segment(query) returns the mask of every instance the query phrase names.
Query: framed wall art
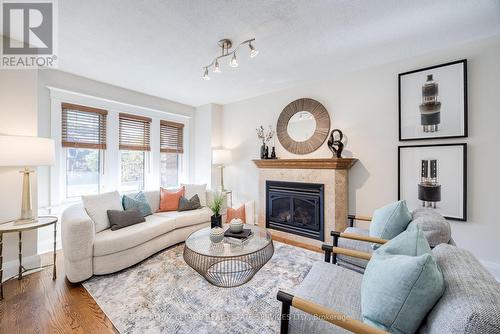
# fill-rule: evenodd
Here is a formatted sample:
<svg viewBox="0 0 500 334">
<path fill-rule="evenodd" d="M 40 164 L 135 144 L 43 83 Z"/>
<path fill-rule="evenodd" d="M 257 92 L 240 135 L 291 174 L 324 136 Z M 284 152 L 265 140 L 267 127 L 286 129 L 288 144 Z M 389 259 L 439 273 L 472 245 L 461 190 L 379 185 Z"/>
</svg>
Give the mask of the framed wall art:
<svg viewBox="0 0 500 334">
<path fill-rule="evenodd" d="M 448 219 L 466 221 L 467 217 L 467 144 L 461 143 L 459 144 L 428 145 L 398 146 L 398 198 L 406 200 L 409 208 L 428 207 L 436 210 Z"/>
<path fill-rule="evenodd" d="M 398 86 L 399 90 L 399 141 L 414 140 L 468 137 L 467 103 L 467 60 L 463 60 L 447 63 L 399 74 Z"/>
</svg>

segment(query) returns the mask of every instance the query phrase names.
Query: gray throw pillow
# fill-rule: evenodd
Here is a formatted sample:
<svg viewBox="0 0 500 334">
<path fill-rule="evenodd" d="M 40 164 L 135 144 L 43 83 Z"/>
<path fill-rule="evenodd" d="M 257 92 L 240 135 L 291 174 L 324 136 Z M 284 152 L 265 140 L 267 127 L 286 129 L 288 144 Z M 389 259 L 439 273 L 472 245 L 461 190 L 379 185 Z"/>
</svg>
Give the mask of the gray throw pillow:
<svg viewBox="0 0 500 334">
<path fill-rule="evenodd" d="M 116 230 L 129 226 L 143 222 L 145 222 L 145 220 L 141 213 L 139 209 L 133 208 L 128 210 L 122 211 L 124 210 L 107 210 L 107 214 L 111 225 L 111 230 L 115 231 Z"/>
<path fill-rule="evenodd" d="M 201 208 L 200 200 L 197 194 L 196 194 L 188 200 L 188 199 L 183 196 L 180 198 L 178 211 L 186 211 L 193 210 Z"/>
</svg>

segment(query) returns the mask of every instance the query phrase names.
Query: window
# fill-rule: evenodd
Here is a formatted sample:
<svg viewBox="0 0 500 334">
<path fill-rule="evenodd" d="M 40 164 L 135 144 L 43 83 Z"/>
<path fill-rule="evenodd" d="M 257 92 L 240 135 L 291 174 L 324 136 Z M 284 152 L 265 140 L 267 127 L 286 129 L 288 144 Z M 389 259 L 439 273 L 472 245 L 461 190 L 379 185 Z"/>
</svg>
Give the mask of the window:
<svg viewBox="0 0 500 334">
<path fill-rule="evenodd" d="M 150 129 L 151 119 L 146 117 L 120 113 L 119 118 L 119 148 L 121 152 L 121 191 L 129 191 L 144 190 L 144 185 L 145 167 L 147 159 L 147 155 L 150 150 Z"/>
<path fill-rule="evenodd" d="M 97 194 L 100 190 L 100 186 L 101 164 L 106 146 L 106 123 L 107 111 L 73 104 L 62 103 L 62 147 L 64 148 L 65 160 L 65 197 L 68 199 L 90 194 Z"/>
<path fill-rule="evenodd" d="M 184 124 L 172 122 L 162 120 L 160 124 L 160 185 L 163 187 L 174 187 L 179 185 L 182 163 L 182 154 L 184 153 L 183 144 L 183 134 Z"/>
</svg>

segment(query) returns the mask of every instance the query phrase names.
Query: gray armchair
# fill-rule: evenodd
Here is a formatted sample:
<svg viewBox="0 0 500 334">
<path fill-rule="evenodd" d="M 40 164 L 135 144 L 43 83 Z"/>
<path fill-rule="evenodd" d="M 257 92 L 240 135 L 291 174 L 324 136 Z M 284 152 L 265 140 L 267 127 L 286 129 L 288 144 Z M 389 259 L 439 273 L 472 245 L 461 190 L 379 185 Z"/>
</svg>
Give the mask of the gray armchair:
<svg viewBox="0 0 500 334">
<path fill-rule="evenodd" d="M 292 292 L 279 291 L 276 298 L 282 302 L 281 321 L 281 334 L 307 333 L 326 334 L 344 333 L 377 334 L 386 332 L 363 322 L 361 312 L 361 285 L 363 274 L 331 263 L 334 256 L 344 255 L 369 261 L 371 254 L 359 251 L 346 249 L 329 245 L 322 245 L 325 252 L 325 262 L 316 262 L 301 284 Z M 447 244 L 440 244 L 432 250 L 435 259 L 443 274 L 446 288 L 444 294 L 438 301 L 421 324 L 418 332 L 422 334 L 466 334 L 497 333 L 500 327 L 500 285 L 469 251 Z"/>
<path fill-rule="evenodd" d="M 363 222 L 365 225 L 370 223 L 372 218 L 367 216 L 348 215 L 348 226 L 344 232 L 334 231 L 330 232 L 333 239 L 333 246 L 369 253 L 373 253 L 373 244 L 382 244 L 388 241 L 383 239 L 370 237 L 368 229 L 357 227 L 356 222 Z M 412 221 L 409 223 L 408 228 L 418 225 L 424 233 L 431 247 L 435 247 L 442 243 L 448 243 L 453 245 L 454 243 L 451 237 L 451 229 L 449 224 L 444 217 L 433 209 L 421 208 L 412 211 Z M 368 260 L 340 254 L 333 258 L 335 262 L 344 267 L 362 273 L 366 267 Z"/>
</svg>

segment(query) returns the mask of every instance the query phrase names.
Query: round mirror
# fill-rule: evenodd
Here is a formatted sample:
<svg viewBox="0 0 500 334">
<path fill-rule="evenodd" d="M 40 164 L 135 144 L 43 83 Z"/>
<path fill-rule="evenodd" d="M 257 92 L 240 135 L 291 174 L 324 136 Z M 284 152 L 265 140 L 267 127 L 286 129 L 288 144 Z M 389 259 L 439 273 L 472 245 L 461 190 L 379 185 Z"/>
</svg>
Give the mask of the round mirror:
<svg viewBox="0 0 500 334">
<path fill-rule="evenodd" d="M 330 118 L 327 110 L 322 104 L 315 100 L 308 98 L 301 98 L 290 103 L 284 108 L 280 115 L 277 123 L 276 132 L 279 141 L 286 150 L 295 154 L 308 154 L 318 149 L 324 142 L 329 134 L 330 124 Z"/>
<path fill-rule="evenodd" d="M 287 127 L 287 131 L 291 139 L 297 142 L 303 142 L 308 140 L 314 135 L 316 128 L 316 121 L 314 117 L 310 112 L 306 111 L 299 111 L 291 117 L 288 123 Z"/>
</svg>

